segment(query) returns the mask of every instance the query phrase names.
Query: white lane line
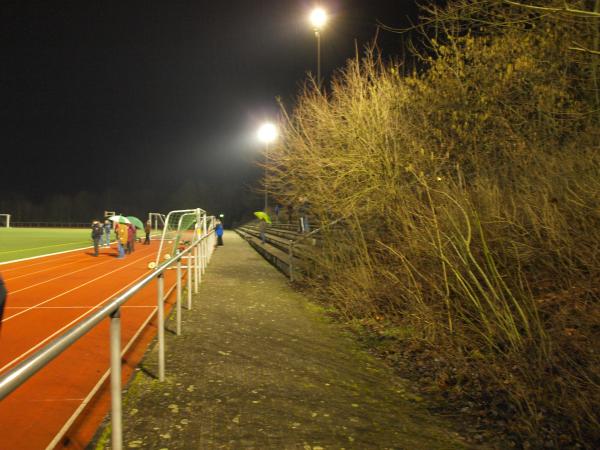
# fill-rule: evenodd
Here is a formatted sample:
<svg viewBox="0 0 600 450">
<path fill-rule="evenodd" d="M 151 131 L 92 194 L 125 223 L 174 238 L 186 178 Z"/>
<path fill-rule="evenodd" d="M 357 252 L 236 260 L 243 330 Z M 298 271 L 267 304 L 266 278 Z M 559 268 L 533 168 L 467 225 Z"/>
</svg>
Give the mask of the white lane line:
<svg viewBox="0 0 600 450">
<path fill-rule="evenodd" d="M 13 260 L 2 262 L 0 262 L 0 265 L 4 265 L 9 264 L 37 259 L 49 256 L 58 255 L 74 252 L 83 250 L 91 248 L 93 248 L 93 244 L 89 246 L 58 252 L 35 256 Z"/>
<path fill-rule="evenodd" d="M 49 302 L 81 288 L 114 273 L 124 269 L 145 259 L 150 259 L 153 255 L 146 255 L 126 265 L 120 267 L 112 271 L 106 273 L 102 275 L 77 286 L 73 288 L 63 292 L 33 306 L 27 308 L 22 311 L 5 318 L 4 318 L 2 322 L 5 322 L 23 314 L 33 309 L 41 306 Z M 148 274 L 144 274 L 143 276 Z"/>
<path fill-rule="evenodd" d="M 116 296 L 146 276 L 148 274 L 143 274 L 125 286 L 101 301 L 94 306 L 89 308 L 86 312 L 80 315 L 76 318 L 35 345 L 11 361 L 0 368 L 0 374 L 6 369 L 25 357 L 26 356 L 57 335 L 89 314 L 95 309 L 97 309 L 104 305 L 107 301 Z"/>
<path fill-rule="evenodd" d="M 65 309 L 84 309 L 91 308 L 91 306 L 40 306 L 35 309 L 45 309 L 50 310 L 54 309 L 58 310 Z M 135 305 L 123 305 L 122 308 L 151 308 L 155 306 Z M 20 310 L 30 308 L 25 306 L 21 307 L 17 306 L 6 306 L 5 310 L 11 309 Z"/>
<path fill-rule="evenodd" d="M 45 269 L 40 270 L 36 271 L 10 278 L 6 277 L 4 278 L 5 282 L 9 282 L 17 279 L 39 274 L 48 271 L 52 270 L 77 263 L 79 261 L 71 261 L 73 262 L 69 262 L 57 265 L 52 265 L 52 266 Z"/>
<path fill-rule="evenodd" d="M 4 274 L 15 271 L 21 271 L 35 266 L 44 265 L 48 265 L 48 261 L 41 261 L 39 262 L 31 263 L 27 264 L 29 265 L 10 268 L 3 268 L 2 271 Z M 76 259 L 78 255 L 68 255 L 58 258 L 54 258 L 58 261 L 66 260 L 71 259 Z M 8 261 L 0 264 L 7 264 L 12 263 L 17 261 Z M 42 256 L 47 256 L 46 254 Z"/>
<path fill-rule="evenodd" d="M 72 415 L 58 432 L 54 438 L 46 448 L 46 450 L 53 450 L 67 432 L 81 413 L 94 397 L 109 376 L 110 372 L 110 367 L 103 375 Z M 146 320 L 138 329 L 121 352 L 121 358 L 126 354 L 142 332 L 148 325 L 152 318 L 156 315 L 158 309 L 156 306 L 153 312 L 149 314 Z M 171 293 L 175 290 L 177 284 L 176 281 L 166 293 L 164 297 L 165 301 L 170 297 Z"/>
<path fill-rule="evenodd" d="M 86 266 L 80 269 L 58 276 L 53 278 L 47 279 L 35 284 L 31 284 L 23 288 L 15 290 L 11 290 L 10 293 L 11 295 L 45 284 L 62 278 L 69 277 L 74 274 L 96 267 L 103 264 L 106 264 L 114 261 L 106 261 L 98 263 L 92 265 Z"/>
</svg>

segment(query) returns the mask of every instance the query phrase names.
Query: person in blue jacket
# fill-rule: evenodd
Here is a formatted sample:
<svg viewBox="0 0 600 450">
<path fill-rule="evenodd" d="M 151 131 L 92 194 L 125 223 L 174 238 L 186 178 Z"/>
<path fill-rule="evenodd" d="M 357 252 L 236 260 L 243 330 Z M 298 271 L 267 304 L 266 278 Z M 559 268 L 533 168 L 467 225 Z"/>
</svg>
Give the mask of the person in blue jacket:
<svg viewBox="0 0 600 450">
<path fill-rule="evenodd" d="M 216 227 L 217 245 L 219 246 L 223 246 L 223 234 L 224 232 L 222 223 L 219 221 L 217 221 Z"/>
<path fill-rule="evenodd" d="M 105 240 L 105 246 L 110 247 L 110 236 L 112 225 L 110 221 L 109 220 L 105 220 L 103 227 L 104 228 Z"/>
</svg>

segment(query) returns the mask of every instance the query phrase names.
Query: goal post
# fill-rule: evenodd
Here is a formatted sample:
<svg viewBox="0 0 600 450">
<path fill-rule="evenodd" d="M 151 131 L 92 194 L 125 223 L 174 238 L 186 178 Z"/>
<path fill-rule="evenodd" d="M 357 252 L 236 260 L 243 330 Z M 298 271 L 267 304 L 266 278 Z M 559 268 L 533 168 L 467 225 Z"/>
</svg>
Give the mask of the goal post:
<svg viewBox="0 0 600 450">
<path fill-rule="evenodd" d="M 162 213 L 150 212 L 148 215 L 148 220 L 149 220 L 151 224 L 151 228 L 154 230 L 164 229 L 166 216 Z"/>
<path fill-rule="evenodd" d="M 0 227 L 3 227 L 10 228 L 10 223 L 11 215 L 9 214 L 0 214 Z"/>
<path fill-rule="evenodd" d="M 157 254 L 156 259 L 153 265 L 148 265 L 152 268 L 157 266 L 162 262 L 173 257 L 180 251 L 200 238 L 207 231 L 207 218 L 206 211 L 196 207 L 196 209 L 170 211 L 164 218 L 164 223 L 162 229 L 162 233 Z"/>
</svg>

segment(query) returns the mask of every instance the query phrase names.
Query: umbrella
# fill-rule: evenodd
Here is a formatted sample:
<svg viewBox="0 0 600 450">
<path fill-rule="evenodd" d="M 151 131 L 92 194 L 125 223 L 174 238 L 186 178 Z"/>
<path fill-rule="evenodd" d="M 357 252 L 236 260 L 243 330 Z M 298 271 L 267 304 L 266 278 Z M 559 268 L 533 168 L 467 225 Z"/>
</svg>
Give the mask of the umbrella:
<svg viewBox="0 0 600 450">
<path fill-rule="evenodd" d="M 144 229 L 144 225 L 142 221 L 136 217 L 134 216 L 127 216 L 127 220 L 128 218 L 131 224 L 132 223 L 136 228 L 140 229 Z"/>
<path fill-rule="evenodd" d="M 268 214 L 262 211 L 257 211 L 253 213 L 258 219 L 263 220 L 269 224 L 271 224 L 272 223 L 270 218 Z"/>
<path fill-rule="evenodd" d="M 126 217 L 119 215 L 114 215 L 109 217 L 108 216 L 108 220 L 119 223 L 127 224 L 131 223 L 129 219 Z"/>
</svg>

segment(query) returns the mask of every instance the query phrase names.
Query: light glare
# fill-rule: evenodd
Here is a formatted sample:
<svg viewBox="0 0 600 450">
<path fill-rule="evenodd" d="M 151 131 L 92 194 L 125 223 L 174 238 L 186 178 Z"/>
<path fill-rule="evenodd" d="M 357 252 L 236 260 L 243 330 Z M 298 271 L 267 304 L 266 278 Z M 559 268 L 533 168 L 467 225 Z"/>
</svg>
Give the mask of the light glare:
<svg viewBox="0 0 600 450">
<path fill-rule="evenodd" d="M 317 29 L 320 29 L 326 23 L 327 19 L 327 14 L 323 8 L 318 7 L 313 10 L 310 15 L 310 21 L 313 26 Z"/>
<path fill-rule="evenodd" d="M 274 124 L 270 123 L 264 123 L 258 130 L 258 137 L 260 141 L 267 144 L 273 142 L 277 137 L 278 131 L 277 133 L 277 128 Z"/>
</svg>

